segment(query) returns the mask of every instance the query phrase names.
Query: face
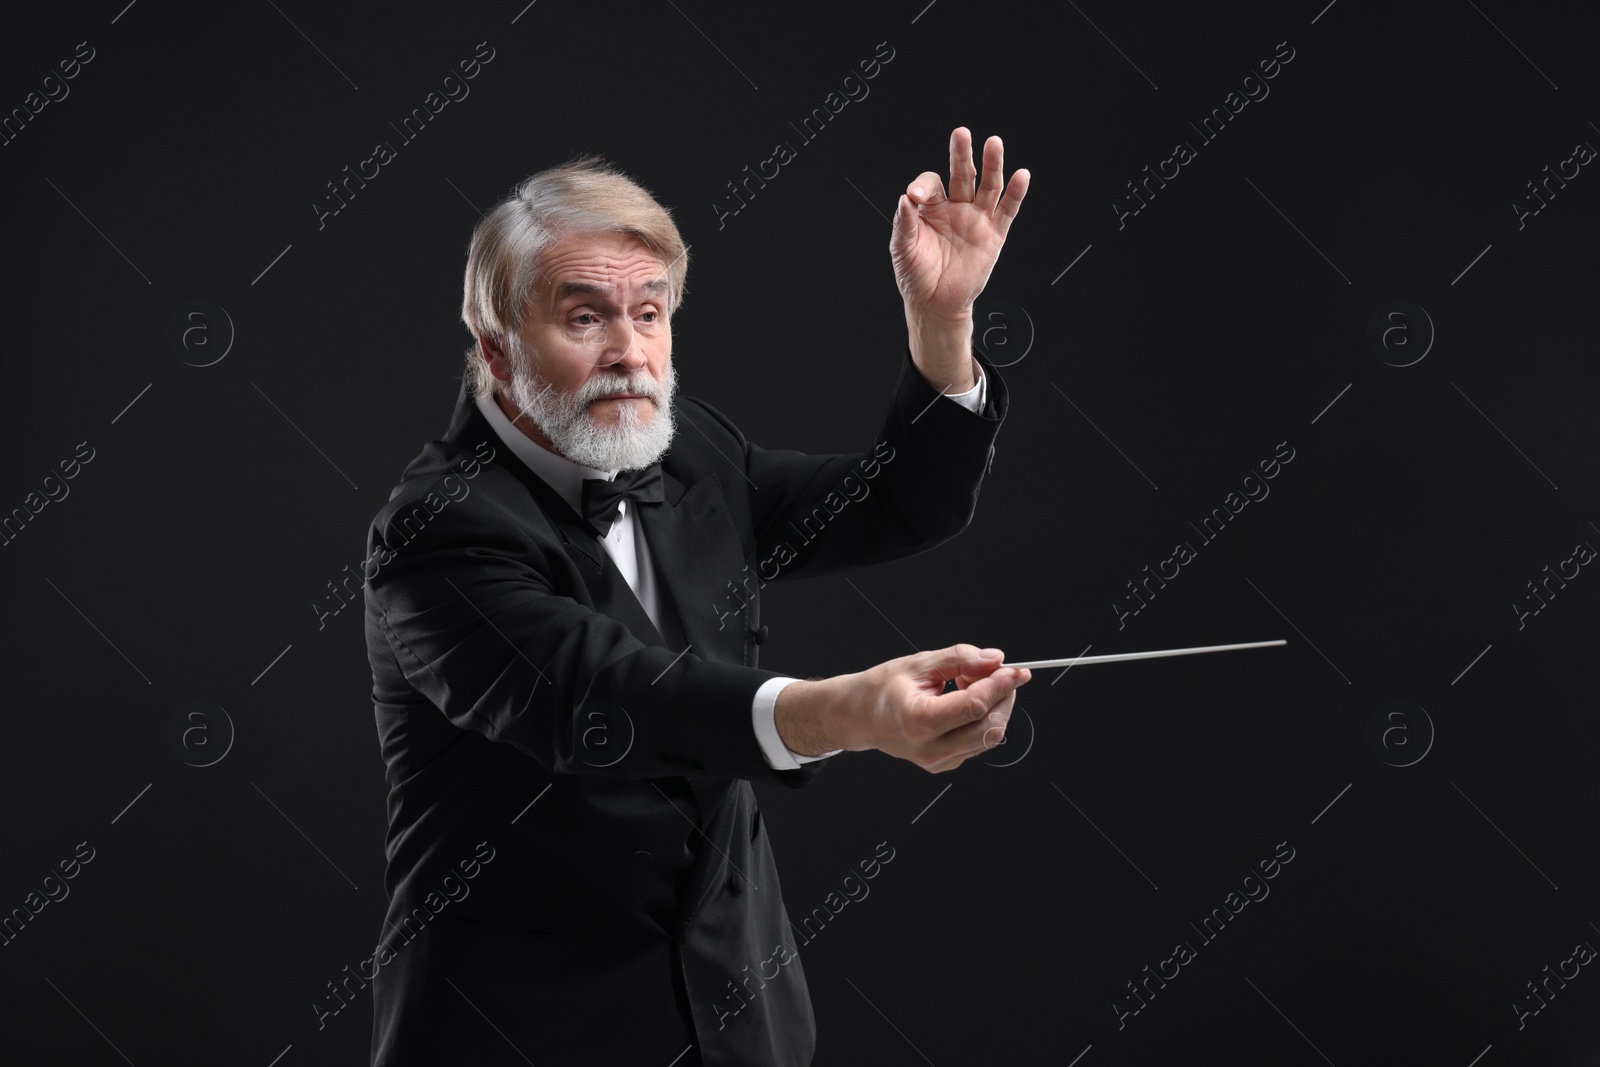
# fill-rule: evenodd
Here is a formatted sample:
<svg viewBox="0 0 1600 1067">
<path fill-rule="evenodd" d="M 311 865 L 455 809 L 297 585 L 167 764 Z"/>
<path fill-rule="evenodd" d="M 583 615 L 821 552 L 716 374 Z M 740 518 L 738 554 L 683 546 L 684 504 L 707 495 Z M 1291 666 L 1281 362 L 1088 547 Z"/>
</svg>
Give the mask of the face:
<svg viewBox="0 0 1600 1067">
<path fill-rule="evenodd" d="M 576 462 L 599 469 L 631 469 L 648 465 L 663 456 L 675 432 L 671 402 L 677 381 L 670 359 L 671 346 L 666 265 L 641 240 L 624 234 L 574 234 L 549 247 L 543 255 L 520 332 L 506 352 L 486 339 L 485 346 L 495 378 L 504 383 L 496 398 L 511 420 L 534 441 Z"/>
</svg>

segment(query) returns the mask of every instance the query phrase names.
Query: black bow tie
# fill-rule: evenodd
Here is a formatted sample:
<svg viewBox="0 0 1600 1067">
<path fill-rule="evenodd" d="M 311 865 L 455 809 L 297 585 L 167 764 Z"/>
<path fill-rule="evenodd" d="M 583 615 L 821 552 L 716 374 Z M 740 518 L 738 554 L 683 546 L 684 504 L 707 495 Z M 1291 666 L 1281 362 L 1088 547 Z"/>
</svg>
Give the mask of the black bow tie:
<svg viewBox="0 0 1600 1067">
<path fill-rule="evenodd" d="M 606 538 L 615 517 L 619 502 L 624 499 L 640 502 L 658 502 L 664 500 L 664 494 L 660 462 L 635 471 L 621 471 L 612 479 L 584 478 L 581 485 L 582 509 L 585 518 L 598 537 Z"/>
</svg>

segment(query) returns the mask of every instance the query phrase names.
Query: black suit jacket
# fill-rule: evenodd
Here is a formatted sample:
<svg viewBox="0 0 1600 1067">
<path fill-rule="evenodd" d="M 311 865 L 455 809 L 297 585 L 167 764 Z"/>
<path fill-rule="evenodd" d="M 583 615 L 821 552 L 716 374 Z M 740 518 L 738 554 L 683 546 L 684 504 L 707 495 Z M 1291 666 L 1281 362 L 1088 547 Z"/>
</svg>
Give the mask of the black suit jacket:
<svg viewBox="0 0 1600 1067">
<path fill-rule="evenodd" d="M 830 761 L 778 772 L 764 762 L 752 728 L 752 696 L 775 672 L 757 668 L 760 583 L 777 578 L 816 576 L 914 554 L 951 538 L 969 524 L 1008 401 L 1004 381 L 981 354 L 989 385 L 982 414 L 943 400 L 914 368 L 908 353 L 877 443 L 860 453 L 810 455 L 755 445 L 711 405 L 682 395 L 674 401 L 678 430 L 663 463 L 665 501 L 638 505 L 668 610 L 674 612 L 689 648 L 669 647 L 592 533 L 552 488 L 509 452 L 462 387 L 448 431 L 411 461 L 370 531 L 365 610 L 377 726 L 389 786 L 386 889 L 390 899 L 379 948 L 361 970 L 373 982 L 373 1067 L 620 1064 L 686 1063 L 808 1065 L 816 1037 L 810 999 L 750 781 L 802 787 Z"/>
</svg>

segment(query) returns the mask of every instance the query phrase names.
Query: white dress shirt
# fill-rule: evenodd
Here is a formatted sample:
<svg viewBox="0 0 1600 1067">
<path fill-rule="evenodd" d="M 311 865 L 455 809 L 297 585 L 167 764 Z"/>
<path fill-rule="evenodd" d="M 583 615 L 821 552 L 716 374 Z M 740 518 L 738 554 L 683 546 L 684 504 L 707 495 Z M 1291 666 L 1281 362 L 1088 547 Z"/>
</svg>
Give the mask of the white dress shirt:
<svg viewBox="0 0 1600 1067">
<path fill-rule="evenodd" d="M 679 620 L 662 611 L 654 562 L 634 510 L 625 499 L 619 502 L 620 513 L 605 538 L 594 538 L 615 563 L 652 622 L 674 648 L 685 644 Z M 578 514 L 582 516 L 582 480 L 588 478 L 614 479 L 618 469 L 601 470 L 582 465 L 543 447 L 514 426 L 493 398 L 479 398 L 475 402 L 504 444 L 537 475 L 561 495 Z M 796 754 L 784 745 L 775 726 L 775 708 L 778 692 L 798 678 L 776 677 L 761 685 L 753 697 L 752 716 L 754 731 L 766 762 L 776 770 L 797 769 L 801 764 L 836 754 L 839 750 L 816 756 Z M 976 413 L 984 409 L 987 381 L 981 366 L 974 361 L 977 384 L 966 392 L 942 395 Z"/>
</svg>

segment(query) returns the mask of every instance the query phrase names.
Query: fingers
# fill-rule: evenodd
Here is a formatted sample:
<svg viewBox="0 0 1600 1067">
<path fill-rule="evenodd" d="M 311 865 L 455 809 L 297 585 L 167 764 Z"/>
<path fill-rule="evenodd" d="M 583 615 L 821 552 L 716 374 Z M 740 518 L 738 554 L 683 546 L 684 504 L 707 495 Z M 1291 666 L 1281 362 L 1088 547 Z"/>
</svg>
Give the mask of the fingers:
<svg viewBox="0 0 1600 1067">
<path fill-rule="evenodd" d="M 997 135 L 989 137 L 984 144 L 981 179 L 974 160 L 971 132 L 965 127 L 958 127 L 952 133 L 950 143 L 950 180 L 948 191 L 936 172 L 925 171 L 908 185 L 906 192 L 913 206 L 936 204 L 945 199 L 955 202 L 971 202 L 987 215 L 995 217 L 1003 233 L 1017 213 L 1029 183 L 1029 171 L 1017 170 L 1008 184 L 1003 173 L 1004 148 L 1002 139 Z"/>
<path fill-rule="evenodd" d="M 997 134 L 988 138 L 984 145 L 982 175 L 972 202 L 986 215 L 992 215 L 1002 190 L 1003 174 L 1003 142 Z"/>
<path fill-rule="evenodd" d="M 913 206 L 938 203 L 947 198 L 943 181 L 937 173 L 932 171 L 923 171 L 909 184 L 905 192 Z"/>
<path fill-rule="evenodd" d="M 1000 200 L 994 216 L 1000 234 L 1003 239 L 1018 213 L 1023 199 L 1026 194 L 1031 176 L 1027 169 L 1020 169 L 1014 172 L 1003 196 Z"/>
<path fill-rule="evenodd" d="M 1002 667 L 1004 650 L 961 643 L 885 662 L 875 669 L 887 685 L 892 724 L 886 737 L 888 743 L 871 746 L 912 762 L 931 772 L 952 769 L 967 758 L 1000 744 L 1015 700 L 1015 690 L 1031 679 L 1032 672 L 1025 668 Z M 937 688 L 953 677 L 958 681 L 956 691 L 941 694 Z"/>
<path fill-rule="evenodd" d="M 1003 173 L 1004 148 L 1002 139 L 996 134 L 984 142 L 981 178 L 974 162 L 971 132 L 965 127 L 958 127 L 952 134 L 950 145 L 950 184 L 947 198 L 953 202 L 971 202 L 986 215 L 993 217 L 1003 237 L 1018 213 L 1029 184 L 1030 174 L 1025 168 L 1015 172 L 1008 184 Z M 924 173 L 914 184 L 919 184 L 928 176 Z"/>
<path fill-rule="evenodd" d="M 892 227 L 890 248 L 892 254 L 905 255 L 914 247 L 917 224 L 917 213 L 920 205 L 940 203 L 946 198 L 943 183 L 936 172 L 925 171 L 908 184 L 905 194 L 898 200 Z"/>
<path fill-rule="evenodd" d="M 967 677 L 973 679 L 988 676 L 1003 660 L 1003 651 L 996 648 L 981 649 L 969 643 L 958 643 L 944 648 L 931 650 L 906 657 L 913 669 L 922 674 L 936 677 L 941 683 L 953 678 Z"/>
<path fill-rule="evenodd" d="M 917 762 L 931 774 L 953 769 L 966 760 L 996 747 L 1004 741 L 1005 733 L 1015 702 L 1014 691 L 991 708 L 978 720 L 949 732 L 928 745 L 924 757 Z"/>
<path fill-rule="evenodd" d="M 972 153 L 971 132 L 965 127 L 958 127 L 952 133 L 949 146 L 950 166 L 950 182 L 949 199 L 955 202 L 972 202 L 974 198 L 974 184 L 976 173 Z"/>
<path fill-rule="evenodd" d="M 1025 668 L 1001 667 L 956 691 L 929 698 L 918 716 L 917 728 L 925 741 L 938 738 L 976 722 L 1002 702 L 1010 699 L 1015 689 L 1029 680 L 1031 672 Z"/>
</svg>

